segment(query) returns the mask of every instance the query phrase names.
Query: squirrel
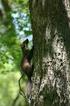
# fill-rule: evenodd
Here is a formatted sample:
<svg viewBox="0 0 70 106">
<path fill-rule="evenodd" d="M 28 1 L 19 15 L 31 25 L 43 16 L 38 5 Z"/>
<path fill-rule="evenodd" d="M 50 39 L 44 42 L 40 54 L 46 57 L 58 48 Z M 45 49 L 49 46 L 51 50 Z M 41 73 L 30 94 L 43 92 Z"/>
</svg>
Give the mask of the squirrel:
<svg viewBox="0 0 70 106">
<path fill-rule="evenodd" d="M 33 73 L 33 64 L 31 64 L 31 62 L 33 55 L 33 51 L 34 47 L 32 47 L 31 51 L 28 47 L 29 40 L 27 38 L 21 45 L 22 52 L 23 54 L 21 62 L 21 71 L 22 75 L 25 74 L 26 74 L 27 77 L 30 82 L 31 82 L 31 78 Z"/>
</svg>

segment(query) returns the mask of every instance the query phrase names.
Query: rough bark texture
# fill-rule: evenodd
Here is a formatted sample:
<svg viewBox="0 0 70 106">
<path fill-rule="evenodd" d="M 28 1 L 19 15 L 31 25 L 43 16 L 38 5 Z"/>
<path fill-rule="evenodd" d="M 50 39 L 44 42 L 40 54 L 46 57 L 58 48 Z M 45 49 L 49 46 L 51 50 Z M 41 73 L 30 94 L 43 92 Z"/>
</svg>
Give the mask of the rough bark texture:
<svg viewBox="0 0 70 106">
<path fill-rule="evenodd" d="M 66 106 L 70 106 L 70 58 L 70 38 L 69 17 L 69 1 L 67 0 L 30 0 L 29 3 L 30 3 L 30 7 L 31 19 L 33 33 L 34 47 L 34 71 L 32 79 L 32 88 L 30 98 L 31 96 L 31 101 L 30 106 Z"/>
</svg>

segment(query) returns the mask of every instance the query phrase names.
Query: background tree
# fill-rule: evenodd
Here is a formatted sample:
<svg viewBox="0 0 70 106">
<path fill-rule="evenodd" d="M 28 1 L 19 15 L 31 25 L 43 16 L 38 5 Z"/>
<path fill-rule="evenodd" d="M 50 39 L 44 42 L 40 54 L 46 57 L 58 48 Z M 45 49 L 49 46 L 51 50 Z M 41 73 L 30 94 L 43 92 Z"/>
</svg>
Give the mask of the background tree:
<svg viewBox="0 0 70 106">
<path fill-rule="evenodd" d="M 22 57 L 22 51 L 21 53 L 20 43 L 24 40 L 25 40 L 27 36 L 28 40 L 29 38 L 30 44 L 29 46 L 31 47 L 32 34 L 29 15 L 28 5 L 27 0 L 13 0 L 15 1 L 9 0 L 0 0 L 0 87 L 1 85 L 0 90 L 0 106 L 12 106 L 12 103 L 14 103 L 15 106 L 25 106 L 25 101 L 24 96 L 23 98 L 20 94 L 19 96 L 15 103 L 12 101 L 15 101 L 16 96 L 17 97 L 19 90 L 18 81 L 21 75 L 20 74 L 20 61 Z M 24 89 L 26 85 L 26 77 L 24 77 L 22 82 Z M 29 36 L 30 34 L 30 38 Z"/>
<path fill-rule="evenodd" d="M 70 58 L 70 36 L 69 17 L 69 8 L 70 10 L 69 2 L 70 4 L 69 0 L 48 0 L 29 0 L 30 9 L 31 17 L 32 28 L 33 34 L 34 52 L 34 71 L 32 79 L 32 91 L 30 97 L 31 95 L 31 106 L 69 106 L 70 104 Z"/>
</svg>

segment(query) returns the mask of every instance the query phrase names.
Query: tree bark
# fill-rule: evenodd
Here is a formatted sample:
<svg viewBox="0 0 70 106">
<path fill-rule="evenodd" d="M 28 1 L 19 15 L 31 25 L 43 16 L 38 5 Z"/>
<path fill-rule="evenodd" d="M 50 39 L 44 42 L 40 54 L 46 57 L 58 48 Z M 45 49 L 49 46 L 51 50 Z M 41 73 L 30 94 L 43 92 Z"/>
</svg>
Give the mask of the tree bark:
<svg viewBox="0 0 70 106">
<path fill-rule="evenodd" d="M 34 53 L 34 70 L 32 79 L 32 83 L 31 98 L 31 102 L 30 106 L 66 106 L 70 106 L 70 68 L 70 36 L 69 19 L 69 15 L 67 7 L 70 5 L 65 4 L 69 2 L 68 0 L 64 1 L 65 0 L 30 0 L 29 3 L 30 12 L 32 28 L 33 32 Z"/>
</svg>

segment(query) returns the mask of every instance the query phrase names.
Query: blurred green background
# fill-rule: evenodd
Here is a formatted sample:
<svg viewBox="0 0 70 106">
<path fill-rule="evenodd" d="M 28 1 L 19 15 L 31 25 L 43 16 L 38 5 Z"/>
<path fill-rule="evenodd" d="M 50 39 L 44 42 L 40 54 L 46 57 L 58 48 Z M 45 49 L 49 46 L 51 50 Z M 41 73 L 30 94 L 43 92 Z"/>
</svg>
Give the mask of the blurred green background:
<svg viewBox="0 0 70 106">
<path fill-rule="evenodd" d="M 20 64 L 22 56 L 22 52 L 20 46 L 20 45 L 24 40 L 28 38 L 30 42 L 29 45 L 30 49 L 32 45 L 32 32 L 31 27 L 30 20 L 29 5 L 28 0 L 0 0 L 0 106 L 26 106 L 26 103 L 24 97 L 21 95 L 19 95 L 19 88 L 18 81 L 21 75 L 20 70 Z M 26 86 L 26 78 L 24 78 L 22 82 L 24 89 Z"/>
</svg>

